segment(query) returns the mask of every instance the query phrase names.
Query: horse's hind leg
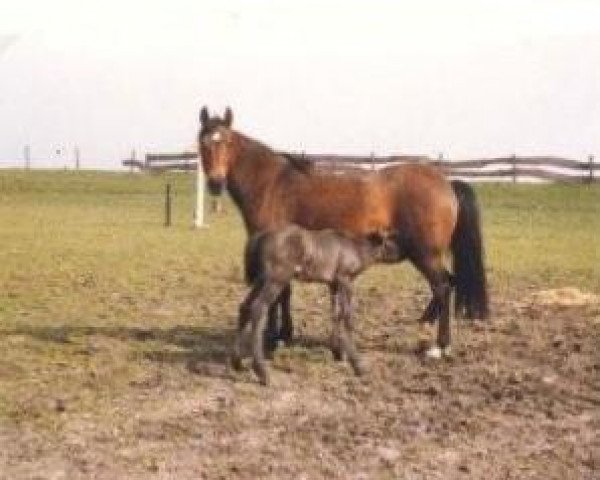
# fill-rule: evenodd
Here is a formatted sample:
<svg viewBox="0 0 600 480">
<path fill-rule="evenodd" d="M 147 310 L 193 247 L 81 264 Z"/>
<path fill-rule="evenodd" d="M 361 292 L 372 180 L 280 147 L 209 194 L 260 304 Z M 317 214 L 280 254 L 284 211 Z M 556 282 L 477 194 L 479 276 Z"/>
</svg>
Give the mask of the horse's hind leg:
<svg viewBox="0 0 600 480">
<path fill-rule="evenodd" d="M 450 350 L 451 335 L 450 328 L 450 308 L 451 276 L 444 265 L 443 256 L 440 254 L 433 254 L 412 260 L 414 264 L 423 274 L 429 282 L 433 297 L 425 313 L 429 313 L 432 322 L 439 318 L 437 346 L 429 349 L 427 355 L 431 357 L 438 358 L 444 354 L 448 354 Z"/>
<path fill-rule="evenodd" d="M 424 324 L 428 323 L 429 324 L 434 324 L 436 320 L 440 317 L 441 313 L 441 306 L 436 297 L 434 296 L 429 303 L 426 308 L 419 320 L 420 323 Z"/>
</svg>

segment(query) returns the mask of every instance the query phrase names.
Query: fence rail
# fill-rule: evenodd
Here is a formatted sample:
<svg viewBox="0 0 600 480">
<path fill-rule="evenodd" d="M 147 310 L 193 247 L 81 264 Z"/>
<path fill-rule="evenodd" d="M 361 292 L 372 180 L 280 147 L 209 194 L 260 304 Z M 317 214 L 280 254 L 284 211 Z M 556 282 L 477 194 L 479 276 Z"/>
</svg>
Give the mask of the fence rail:
<svg viewBox="0 0 600 480">
<path fill-rule="evenodd" d="M 317 169 L 331 171 L 341 174 L 359 169 L 380 169 L 390 165 L 406 163 L 416 163 L 429 164 L 439 168 L 452 177 L 458 177 L 475 180 L 482 179 L 494 180 L 509 179 L 516 183 L 519 179 L 530 178 L 554 182 L 581 183 L 591 183 L 600 181 L 600 175 L 596 174 L 600 169 L 600 164 L 595 162 L 594 156 L 590 155 L 586 161 L 577 160 L 553 156 L 528 156 L 522 157 L 512 156 L 463 160 L 433 159 L 423 155 L 357 156 L 345 156 L 333 154 L 287 154 L 285 155 L 313 163 Z M 147 153 L 143 162 L 134 158 L 123 161 L 124 166 L 152 172 L 160 172 L 168 170 L 190 171 L 197 169 L 197 152 L 183 152 L 181 153 Z"/>
</svg>

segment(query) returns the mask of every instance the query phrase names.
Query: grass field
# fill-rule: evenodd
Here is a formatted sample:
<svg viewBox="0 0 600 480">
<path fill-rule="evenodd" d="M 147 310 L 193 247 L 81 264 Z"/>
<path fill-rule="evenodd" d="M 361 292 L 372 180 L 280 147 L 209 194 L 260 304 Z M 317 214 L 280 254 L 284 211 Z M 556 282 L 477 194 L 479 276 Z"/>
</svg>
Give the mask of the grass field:
<svg viewBox="0 0 600 480">
<path fill-rule="evenodd" d="M 347 365 L 334 363 L 326 347 L 329 302 L 322 287 L 297 286 L 292 303 L 299 341 L 292 349 L 280 349 L 272 365 L 272 388 L 260 388 L 250 372 L 234 373 L 225 364 L 238 304 L 246 289 L 242 280 L 241 253 L 245 236 L 237 210 L 227 202 L 224 214 L 208 216 L 209 229 L 192 230 L 193 175 L 152 176 L 88 172 L 4 171 L 0 173 L 0 478 L 278 478 L 416 478 L 600 478 L 600 188 L 589 186 L 541 185 L 479 185 L 494 318 L 488 324 L 454 323 L 455 357 L 440 363 L 426 362 L 413 352 L 419 338 L 416 320 L 429 298 L 426 283 L 406 264 L 373 268 L 357 282 L 357 342 L 370 370 L 365 379 L 355 379 Z M 173 227 L 163 227 L 164 189 L 169 181 L 175 191 Z"/>
</svg>

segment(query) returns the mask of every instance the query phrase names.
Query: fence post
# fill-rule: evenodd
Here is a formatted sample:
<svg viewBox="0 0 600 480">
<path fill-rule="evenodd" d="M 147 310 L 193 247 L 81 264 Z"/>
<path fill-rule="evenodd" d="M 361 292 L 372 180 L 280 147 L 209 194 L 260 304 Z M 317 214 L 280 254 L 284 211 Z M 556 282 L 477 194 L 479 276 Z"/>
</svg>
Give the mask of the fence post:
<svg viewBox="0 0 600 480">
<path fill-rule="evenodd" d="M 371 166 L 371 170 L 374 171 L 375 169 L 375 159 L 374 154 L 375 153 L 371 152 L 370 157 Z"/>
<path fill-rule="evenodd" d="M 194 218 L 194 224 L 195 228 L 201 228 L 205 226 L 204 221 L 204 191 L 205 179 L 200 157 L 198 156 L 197 162 L 196 189 L 196 206 Z"/>
<path fill-rule="evenodd" d="M 517 182 L 517 173 L 516 158 L 516 154 L 513 154 L 512 157 L 512 182 L 515 183 Z"/>
<path fill-rule="evenodd" d="M 171 209 L 172 205 L 171 200 L 171 186 L 169 183 L 166 185 L 165 200 L 165 222 L 164 226 L 166 227 L 170 227 L 171 225 Z"/>
<path fill-rule="evenodd" d="M 24 150 L 24 165 L 26 170 L 29 170 L 31 166 L 31 149 L 30 145 L 25 145 Z"/>
<path fill-rule="evenodd" d="M 80 150 L 78 146 L 75 146 L 74 150 L 75 164 L 75 169 L 78 170 L 80 169 Z"/>
<path fill-rule="evenodd" d="M 134 171 L 134 163 L 136 159 L 136 150 L 134 149 L 132 149 L 131 154 L 130 161 L 131 159 L 130 168 L 130 173 L 133 173 Z"/>
<path fill-rule="evenodd" d="M 589 165 L 589 182 L 591 185 L 594 181 L 594 155 L 589 155 L 588 159 Z"/>
</svg>

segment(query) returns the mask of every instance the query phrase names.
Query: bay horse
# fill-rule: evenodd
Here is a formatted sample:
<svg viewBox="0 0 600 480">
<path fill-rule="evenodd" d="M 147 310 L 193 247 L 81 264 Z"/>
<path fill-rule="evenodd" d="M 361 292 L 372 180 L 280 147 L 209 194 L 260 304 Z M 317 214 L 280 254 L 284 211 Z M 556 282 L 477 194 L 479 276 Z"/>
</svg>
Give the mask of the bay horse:
<svg viewBox="0 0 600 480">
<path fill-rule="evenodd" d="M 210 115 L 204 106 L 200 112 L 200 127 L 198 135 L 199 153 L 209 192 L 218 196 L 226 188 L 240 212 L 249 235 L 265 230 L 272 230 L 294 223 L 311 230 L 330 228 L 358 236 L 365 236 L 374 231 L 393 231 L 397 240 L 398 250 L 397 262 L 407 259 L 423 274 L 430 286 L 433 295 L 421 318 L 421 322 L 438 323 L 437 344 L 429 349 L 428 355 L 437 358 L 449 353 L 451 340 L 450 327 L 450 296 L 453 285 L 455 292 L 455 314 L 469 318 L 487 318 L 489 310 L 479 210 L 474 190 L 468 184 L 459 181 L 449 182 L 439 170 L 424 164 L 407 164 L 391 166 L 375 171 L 341 175 L 322 173 L 291 161 L 264 144 L 232 129 L 233 113 L 228 107 L 223 117 Z M 281 305 L 282 325 L 279 337 L 289 343 L 292 337 L 290 302 L 291 291 L 288 285 L 282 292 L 270 314 L 266 337 L 271 351 L 276 343 L 276 306 Z M 452 257 L 453 276 L 447 269 L 445 258 L 450 253 Z"/>
<path fill-rule="evenodd" d="M 331 299 L 333 328 L 330 345 L 334 358 L 339 361 L 346 355 L 356 375 L 361 375 L 363 371 L 360 359 L 352 339 L 352 281 L 375 262 L 397 258 L 397 243 L 394 238 L 376 231 L 366 237 L 354 237 L 331 229 L 308 230 L 292 224 L 278 230 L 261 232 L 250 237 L 246 245 L 244 257 L 246 271 L 253 280 L 251 289 L 240 306 L 237 332 L 232 351 L 232 362 L 235 369 L 241 369 L 241 342 L 248 323 L 252 323 L 252 338 L 253 368 L 261 384 L 267 385 L 269 381 L 263 354 L 263 341 L 266 310 L 275 302 L 283 290 L 293 280 L 322 283 L 329 287 Z"/>
</svg>

